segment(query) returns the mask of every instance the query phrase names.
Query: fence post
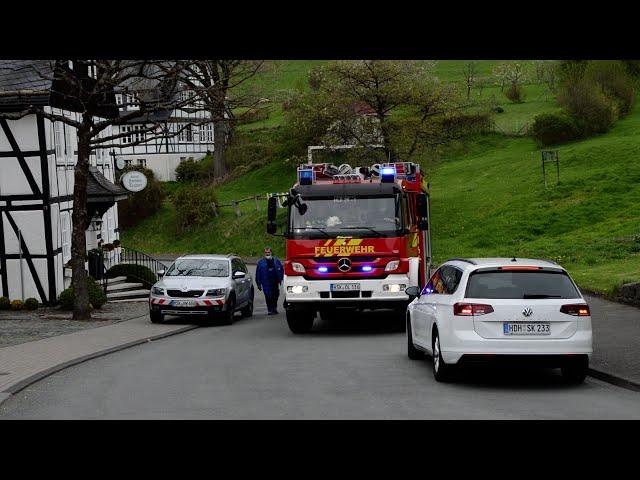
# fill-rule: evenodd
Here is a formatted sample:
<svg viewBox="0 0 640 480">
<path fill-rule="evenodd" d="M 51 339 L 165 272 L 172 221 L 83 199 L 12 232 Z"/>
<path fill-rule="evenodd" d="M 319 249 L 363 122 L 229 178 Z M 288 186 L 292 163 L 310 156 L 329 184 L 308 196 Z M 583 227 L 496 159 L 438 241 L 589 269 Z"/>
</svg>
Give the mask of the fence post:
<svg viewBox="0 0 640 480">
<path fill-rule="evenodd" d="M 236 215 L 239 217 L 241 216 L 241 213 L 238 202 L 234 200 L 232 202 Z"/>
<path fill-rule="evenodd" d="M 259 205 L 258 196 L 257 194 L 255 195 L 254 196 L 256 208 L 257 211 L 259 211 Z"/>
<path fill-rule="evenodd" d="M 214 203 L 212 203 L 212 207 L 213 213 L 215 217 L 218 217 L 218 212 L 217 205 Z"/>
</svg>

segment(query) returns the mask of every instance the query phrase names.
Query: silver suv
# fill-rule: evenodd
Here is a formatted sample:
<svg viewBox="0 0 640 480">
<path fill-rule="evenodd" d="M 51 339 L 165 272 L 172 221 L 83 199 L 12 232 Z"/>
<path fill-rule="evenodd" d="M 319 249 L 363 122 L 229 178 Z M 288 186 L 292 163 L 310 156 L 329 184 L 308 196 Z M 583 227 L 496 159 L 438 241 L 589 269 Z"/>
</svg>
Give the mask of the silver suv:
<svg viewBox="0 0 640 480">
<path fill-rule="evenodd" d="M 158 272 L 162 279 L 152 286 L 149 299 L 150 317 L 153 323 L 163 322 L 165 315 L 185 315 L 206 316 L 210 321 L 220 317 L 225 324 L 233 324 L 235 312 L 240 311 L 245 318 L 253 314 L 254 290 L 251 277 L 245 264 L 240 257 L 233 255 L 188 255 L 180 257 L 165 271 Z"/>
</svg>

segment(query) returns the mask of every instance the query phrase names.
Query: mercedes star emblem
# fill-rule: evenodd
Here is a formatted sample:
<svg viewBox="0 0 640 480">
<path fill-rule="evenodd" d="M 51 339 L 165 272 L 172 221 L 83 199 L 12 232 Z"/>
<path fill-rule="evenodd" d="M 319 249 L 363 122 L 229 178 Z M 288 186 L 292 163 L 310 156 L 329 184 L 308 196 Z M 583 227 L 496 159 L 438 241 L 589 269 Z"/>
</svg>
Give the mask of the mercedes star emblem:
<svg viewBox="0 0 640 480">
<path fill-rule="evenodd" d="M 351 261 L 347 258 L 341 258 L 338 262 L 338 268 L 342 273 L 350 271 L 351 267 Z"/>
</svg>

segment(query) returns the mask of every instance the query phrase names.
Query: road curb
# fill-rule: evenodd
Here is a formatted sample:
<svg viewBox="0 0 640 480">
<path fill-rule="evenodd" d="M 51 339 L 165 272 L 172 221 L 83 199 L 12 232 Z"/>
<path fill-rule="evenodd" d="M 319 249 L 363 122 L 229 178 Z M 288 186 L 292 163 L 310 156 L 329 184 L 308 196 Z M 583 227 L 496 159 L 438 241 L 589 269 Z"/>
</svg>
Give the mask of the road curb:
<svg viewBox="0 0 640 480">
<path fill-rule="evenodd" d="M 171 336 L 183 333 L 199 328 L 199 325 L 190 325 L 179 329 L 149 337 L 145 337 L 140 339 L 105 349 L 70 360 L 41 371 L 34 374 L 10 386 L 0 393 L 0 406 L 13 395 L 33 384 L 49 376 L 72 366 L 119 351 L 149 342 L 159 340 Z"/>
<path fill-rule="evenodd" d="M 614 375 L 591 368 L 588 368 L 588 375 L 592 377 L 611 384 L 616 386 L 637 392 L 640 392 L 640 384 Z"/>
</svg>

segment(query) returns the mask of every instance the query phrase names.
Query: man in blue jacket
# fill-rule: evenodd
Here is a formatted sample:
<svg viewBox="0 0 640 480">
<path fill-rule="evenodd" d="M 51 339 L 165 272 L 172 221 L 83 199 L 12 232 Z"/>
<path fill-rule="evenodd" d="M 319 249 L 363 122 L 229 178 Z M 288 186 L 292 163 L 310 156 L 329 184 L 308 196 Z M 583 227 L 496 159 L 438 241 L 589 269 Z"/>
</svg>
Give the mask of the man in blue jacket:
<svg viewBox="0 0 640 480">
<path fill-rule="evenodd" d="M 270 247 L 264 247 L 264 257 L 258 261 L 256 272 L 256 284 L 259 290 L 263 291 L 267 305 L 269 315 L 277 314 L 277 304 L 279 296 L 279 287 L 283 280 L 284 272 L 283 266 L 278 258 L 273 256 Z"/>
</svg>

